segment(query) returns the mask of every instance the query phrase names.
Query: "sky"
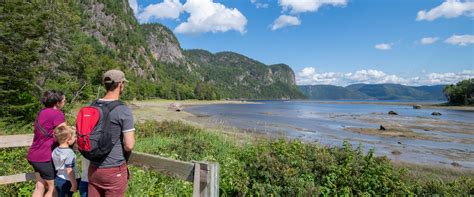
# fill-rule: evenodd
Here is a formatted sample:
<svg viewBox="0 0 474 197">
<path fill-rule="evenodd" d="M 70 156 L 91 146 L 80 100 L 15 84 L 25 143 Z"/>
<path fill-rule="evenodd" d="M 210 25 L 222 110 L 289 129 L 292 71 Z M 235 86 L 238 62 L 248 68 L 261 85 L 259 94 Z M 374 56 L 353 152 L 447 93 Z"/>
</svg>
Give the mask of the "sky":
<svg viewBox="0 0 474 197">
<path fill-rule="evenodd" d="M 474 0 L 128 0 L 138 21 L 142 23 L 160 23 L 171 29 L 177 37 L 183 49 L 204 49 L 214 53 L 222 51 L 231 51 L 239 53 L 268 65 L 282 63 L 289 65 L 295 72 L 297 85 L 327 84 L 344 86 L 356 83 L 397 83 L 407 85 L 430 85 L 455 83 L 461 80 L 474 77 Z"/>
</svg>

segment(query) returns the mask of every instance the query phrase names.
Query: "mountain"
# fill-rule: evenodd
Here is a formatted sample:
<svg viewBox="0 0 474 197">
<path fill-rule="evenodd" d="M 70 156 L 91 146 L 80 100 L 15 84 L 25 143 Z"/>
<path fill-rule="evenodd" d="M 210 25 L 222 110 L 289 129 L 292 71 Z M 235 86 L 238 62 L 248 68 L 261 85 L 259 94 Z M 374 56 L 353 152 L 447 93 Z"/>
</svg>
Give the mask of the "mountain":
<svg viewBox="0 0 474 197">
<path fill-rule="evenodd" d="M 360 100 L 358 99 L 367 100 L 444 100 L 446 99 L 443 93 L 444 85 L 426 86 L 408 86 L 397 84 L 354 84 L 344 87 L 328 85 L 307 85 L 299 86 L 300 90 L 310 99 L 343 100 L 353 100 L 351 99 Z"/>
<path fill-rule="evenodd" d="M 298 98 L 305 97 L 300 93 L 295 84 L 295 76 L 293 70 L 286 64 L 267 65 L 237 53 L 231 52 L 221 52 L 214 54 L 204 50 L 186 50 L 185 55 L 190 61 L 194 63 L 194 70 L 202 76 L 202 81 L 206 81 L 216 87 L 223 97 L 230 98 L 264 98 L 268 99 L 275 98 L 281 99 Z"/>
<path fill-rule="evenodd" d="M 308 98 L 318 100 L 335 100 L 356 99 L 373 99 L 373 98 L 363 93 L 356 91 L 343 87 L 331 85 L 302 85 L 298 87 L 300 88 L 300 89 Z"/>
<path fill-rule="evenodd" d="M 90 101 L 101 94 L 101 73 L 112 68 L 123 69 L 130 81 L 124 94 L 125 99 L 142 99 L 152 97 L 171 99 L 208 99 L 231 98 L 262 99 L 300 98 L 304 97 L 296 86 L 294 73 L 289 66 L 283 64 L 275 65 L 267 65 L 239 54 L 231 52 L 222 52 L 214 54 L 205 51 L 195 50 L 184 51 L 176 37 L 171 30 L 160 24 L 139 24 L 126 0 L 85 0 L 81 1 L 8 1 L 0 4 L 2 37 L 0 45 L 3 72 L 0 77 L 0 82 L 18 80 L 16 87 L 0 84 L 5 90 L 27 94 L 25 104 L 40 97 L 41 92 L 46 89 L 59 89 L 65 92 L 69 100 L 75 101 L 80 100 Z M 12 99 L 4 102 L 17 102 Z M 24 96 L 16 95 L 15 98 Z"/>
</svg>

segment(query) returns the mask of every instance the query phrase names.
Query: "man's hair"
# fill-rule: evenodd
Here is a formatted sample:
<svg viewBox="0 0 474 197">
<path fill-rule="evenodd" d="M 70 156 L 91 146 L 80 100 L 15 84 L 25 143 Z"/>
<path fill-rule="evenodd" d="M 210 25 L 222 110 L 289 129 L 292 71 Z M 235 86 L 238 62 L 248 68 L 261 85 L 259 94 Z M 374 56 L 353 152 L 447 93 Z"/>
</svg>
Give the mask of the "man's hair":
<svg viewBox="0 0 474 197">
<path fill-rule="evenodd" d="M 41 104 L 42 102 L 45 107 L 51 107 L 55 106 L 55 105 L 63 100 L 64 93 L 60 91 L 54 90 L 49 90 L 44 92 L 42 97 L 41 100 Z"/>
<path fill-rule="evenodd" d="M 63 125 L 59 126 L 54 129 L 54 137 L 56 141 L 60 144 L 63 143 L 70 138 L 74 134 L 75 130 L 74 128 L 69 126 Z"/>
<path fill-rule="evenodd" d="M 120 82 L 114 82 L 112 83 L 104 83 L 104 84 L 106 91 L 114 91 L 118 86 Z"/>
</svg>

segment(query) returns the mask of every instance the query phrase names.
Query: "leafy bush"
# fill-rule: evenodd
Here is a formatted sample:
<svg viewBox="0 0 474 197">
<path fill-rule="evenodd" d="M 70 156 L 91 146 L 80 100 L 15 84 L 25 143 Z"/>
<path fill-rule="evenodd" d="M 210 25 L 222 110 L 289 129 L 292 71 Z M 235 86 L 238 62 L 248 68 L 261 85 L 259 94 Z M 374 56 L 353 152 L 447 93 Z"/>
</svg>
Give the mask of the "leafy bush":
<svg viewBox="0 0 474 197">
<path fill-rule="evenodd" d="M 338 195 L 377 195 L 436 194 L 465 195 L 473 193 L 474 183 L 472 178 L 464 177 L 449 183 L 441 181 L 429 181 L 419 180 L 409 174 L 408 170 L 394 168 L 387 157 L 376 157 L 373 150 L 364 155 L 361 148 L 354 148 L 348 143 L 344 143 L 342 147 L 329 147 L 316 144 L 307 144 L 297 140 L 292 141 L 280 140 L 276 141 L 268 140 L 258 143 L 251 143 L 237 144 L 234 139 L 225 137 L 221 134 L 203 130 L 181 122 L 167 121 L 159 122 L 150 121 L 140 124 L 136 131 L 139 136 L 137 150 L 149 153 L 186 161 L 195 160 L 217 161 L 220 165 L 220 193 L 225 196 L 270 195 L 296 196 L 319 195 L 333 196 Z"/>
</svg>

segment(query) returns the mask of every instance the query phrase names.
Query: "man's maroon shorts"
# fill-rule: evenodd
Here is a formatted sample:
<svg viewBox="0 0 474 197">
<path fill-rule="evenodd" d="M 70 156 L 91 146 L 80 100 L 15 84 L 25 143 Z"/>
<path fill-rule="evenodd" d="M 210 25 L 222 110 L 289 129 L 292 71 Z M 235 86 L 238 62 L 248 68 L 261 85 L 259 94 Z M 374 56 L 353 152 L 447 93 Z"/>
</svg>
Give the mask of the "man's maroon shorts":
<svg viewBox="0 0 474 197">
<path fill-rule="evenodd" d="M 91 164 L 89 167 L 88 174 L 89 181 L 88 188 L 88 196 L 91 197 L 115 196 L 120 197 L 125 196 L 125 192 L 127 191 L 128 177 L 127 165 L 125 163 L 120 166 L 107 168 L 99 168 Z"/>
</svg>

